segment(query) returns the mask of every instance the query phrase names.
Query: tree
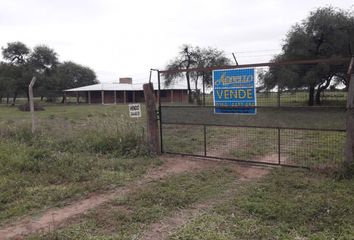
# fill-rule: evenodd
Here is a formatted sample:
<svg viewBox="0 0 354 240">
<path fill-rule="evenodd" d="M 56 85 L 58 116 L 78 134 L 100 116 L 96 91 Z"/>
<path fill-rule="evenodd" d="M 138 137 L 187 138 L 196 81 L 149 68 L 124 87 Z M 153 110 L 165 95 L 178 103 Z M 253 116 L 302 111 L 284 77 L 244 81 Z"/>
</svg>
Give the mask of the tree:
<svg viewBox="0 0 354 240">
<path fill-rule="evenodd" d="M 354 17 L 352 12 L 331 8 L 333 7 L 326 7 L 324 8 L 319 8 L 315 11 L 311 12 L 308 18 L 292 27 L 288 33 L 280 55 L 276 56 L 272 61 L 298 60 L 309 59 L 339 57 L 348 57 L 352 55 L 352 46 L 354 46 Z M 348 87 L 348 79 L 343 66 L 332 66 L 319 64 L 312 66 L 303 65 L 284 67 L 271 67 L 269 72 L 263 75 L 263 83 L 266 89 L 277 86 L 281 89 L 291 89 L 306 88 L 309 92 L 309 96 L 308 105 L 321 104 L 321 92 L 329 87 L 334 80 L 340 81 Z"/>
<path fill-rule="evenodd" d="M 64 62 L 59 64 L 56 69 L 55 73 L 46 81 L 45 81 L 41 87 L 41 91 L 49 93 L 51 91 L 63 90 L 66 89 L 79 87 L 98 83 L 98 81 L 95 73 L 92 69 L 70 61 Z M 64 97 L 62 101 L 64 103 Z"/>
<path fill-rule="evenodd" d="M 39 45 L 34 48 L 27 62 L 30 69 L 34 74 L 39 74 L 50 75 L 56 68 L 59 63 L 57 55 L 57 53 L 52 49 L 47 46 L 43 45 Z"/>
<path fill-rule="evenodd" d="M 176 58 L 172 60 L 169 63 L 166 68 L 168 70 L 187 70 L 196 66 L 197 56 L 197 51 L 194 47 L 185 44 L 181 48 L 181 50 Z M 183 73 L 165 73 L 164 76 L 166 80 L 165 83 L 166 85 L 170 85 L 173 81 L 179 78 L 183 77 Z M 185 74 L 187 84 L 188 94 L 188 102 L 192 104 L 192 95 L 190 79 L 190 72 L 186 71 Z"/>
<path fill-rule="evenodd" d="M 7 102 L 8 104 L 9 92 L 9 87 L 11 87 L 13 94 L 13 104 L 15 104 L 18 93 L 21 87 L 20 86 L 22 81 L 24 66 L 27 62 L 30 50 L 26 45 L 21 42 L 11 42 L 13 43 L 8 43 L 6 48 L 2 48 L 2 52 L 3 58 L 8 62 L 3 64 L 4 70 L 1 75 L 3 79 L 3 83 L 6 84 L 7 91 L 6 96 L 7 94 Z"/>
<path fill-rule="evenodd" d="M 72 88 L 74 88 L 92 84 L 94 84 L 98 83 L 98 81 L 96 75 L 94 71 L 88 67 L 72 62 L 73 61 L 69 61 L 60 64 L 57 69 L 57 74 L 61 79 L 61 85 L 59 89 Z"/>
<path fill-rule="evenodd" d="M 2 48 L 2 54 L 4 59 L 16 65 L 21 65 L 25 63 L 30 52 L 30 50 L 26 45 L 21 42 L 11 42 L 13 43 L 8 43 L 6 48 Z"/>
<path fill-rule="evenodd" d="M 14 65 L 14 64 L 2 62 L 0 66 L 0 83 L 1 81 L 0 92 L 1 92 L 6 96 L 7 100 L 7 104 L 9 103 L 9 99 L 12 94 L 13 97 L 13 104 L 15 103 L 18 91 L 18 84 L 17 84 L 21 78 L 22 77 L 21 66 Z"/>
<path fill-rule="evenodd" d="M 37 92 L 40 92 L 42 97 L 47 97 L 47 101 L 57 97 L 57 92 L 69 88 L 79 87 L 85 85 L 94 84 L 98 82 L 95 72 L 90 68 L 71 62 L 60 63 L 58 59 L 58 54 L 52 49 L 45 45 L 38 45 L 32 50 L 24 44 L 20 42 L 13 42 L 7 44 L 6 48 L 2 48 L 2 54 L 5 62 L 0 62 L 0 98 L 6 95 L 7 99 L 12 95 L 13 97 L 13 103 L 15 103 L 18 94 L 24 93 L 28 96 L 28 86 L 33 76 L 37 77 L 37 81 L 35 87 Z"/>
<path fill-rule="evenodd" d="M 165 80 L 165 84 L 169 85 L 185 76 L 188 90 L 188 96 L 189 104 L 193 102 L 191 86 L 191 79 L 195 84 L 195 91 L 198 101 L 199 97 L 198 83 L 201 79 L 204 84 L 211 85 L 211 71 L 202 71 L 192 72 L 186 71 L 185 73 L 177 72 L 177 73 L 172 70 L 187 70 L 193 68 L 204 68 L 216 66 L 224 66 L 229 64 L 230 60 L 224 56 L 224 52 L 215 48 L 205 48 L 195 47 L 188 45 L 183 45 L 178 55 L 173 59 L 172 59 L 165 69 L 173 71 L 172 72 L 164 74 Z"/>
<path fill-rule="evenodd" d="M 9 101 L 10 94 L 12 94 L 14 89 L 14 85 L 15 81 L 13 77 L 14 77 L 12 72 L 11 65 L 8 64 L 3 62 L 0 62 L 0 104 L 2 101 L 3 97 L 6 97 L 6 102 L 8 105 Z"/>
<path fill-rule="evenodd" d="M 18 93 L 22 92 L 26 94 L 28 99 L 28 86 L 33 76 L 35 76 L 40 79 L 39 84 L 45 82 L 55 69 L 58 63 L 57 53 L 52 49 L 44 45 L 40 45 L 35 47 L 32 52 L 25 44 L 19 42 L 15 42 L 11 43 L 8 43 L 6 48 L 2 48 L 2 53 L 4 58 L 7 62 L 8 66 L 7 65 L 8 70 L 5 77 L 8 79 L 12 79 L 13 83 L 12 87 L 13 91 L 13 104 L 15 104 Z"/>
</svg>

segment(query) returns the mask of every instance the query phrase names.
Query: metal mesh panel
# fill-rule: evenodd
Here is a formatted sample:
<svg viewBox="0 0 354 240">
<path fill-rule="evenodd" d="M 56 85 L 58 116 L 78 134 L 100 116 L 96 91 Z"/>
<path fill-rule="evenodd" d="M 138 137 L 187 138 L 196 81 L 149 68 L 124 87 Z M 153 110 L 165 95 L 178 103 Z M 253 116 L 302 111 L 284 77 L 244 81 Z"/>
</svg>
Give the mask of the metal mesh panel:
<svg viewBox="0 0 354 240">
<path fill-rule="evenodd" d="M 219 125 L 264 127 L 299 128 L 322 129 L 345 129 L 345 109 L 339 108 L 298 108 L 294 107 L 290 108 L 257 108 L 257 115 L 221 114 L 214 114 L 214 107 L 168 106 L 161 107 L 162 123 L 195 124 Z"/>
<path fill-rule="evenodd" d="M 204 152 L 204 145 L 203 126 L 182 125 L 170 124 L 164 124 L 162 127 L 163 150 L 166 152 L 183 154 L 187 154 L 202 155 Z"/>
<path fill-rule="evenodd" d="M 221 127 L 223 126 L 208 126 L 206 135 L 207 143 L 207 156 L 229 158 L 241 160 L 246 160 L 273 163 L 278 163 L 277 129 L 258 128 Z"/>
<path fill-rule="evenodd" d="M 344 159 L 344 151 L 345 131 L 331 131 L 309 130 L 300 130 L 282 129 L 280 137 L 281 146 L 282 164 L 297 165 L 308 167 L 315 167 L 321 165 L 322 167 L 327 166 L 336 166 Z"/>
</svg>

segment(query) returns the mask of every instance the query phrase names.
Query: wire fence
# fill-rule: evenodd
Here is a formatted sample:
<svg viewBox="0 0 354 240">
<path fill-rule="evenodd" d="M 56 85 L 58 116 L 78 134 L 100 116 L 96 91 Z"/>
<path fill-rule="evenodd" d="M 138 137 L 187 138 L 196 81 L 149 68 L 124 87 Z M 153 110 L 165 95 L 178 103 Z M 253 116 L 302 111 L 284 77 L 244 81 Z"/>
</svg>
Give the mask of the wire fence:
<svg viewBox="0 0 354 240">
<path fill-rule="evenodd" d="M 309 168 L 321 166 L 332 167 L 338 167 L 344 157 L 343 147 L 345 139 L 345 130 L 322 130 L 300 129 L 278 128 L 242 127 L 228 126 L 206 125 L 166 124 L 163 124 L 163 152 L 175 154 L 243 161 L 257 163 L 264 163 L 274 165 L 278 165 L 304 167 Z"/>
</svg>

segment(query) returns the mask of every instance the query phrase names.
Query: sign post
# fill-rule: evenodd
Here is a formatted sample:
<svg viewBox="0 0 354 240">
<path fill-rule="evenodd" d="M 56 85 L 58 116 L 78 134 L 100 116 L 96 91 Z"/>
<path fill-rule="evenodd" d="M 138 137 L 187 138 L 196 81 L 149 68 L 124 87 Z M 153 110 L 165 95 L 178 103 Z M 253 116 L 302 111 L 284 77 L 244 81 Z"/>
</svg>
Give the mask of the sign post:
<svg viewBox="0 0 354 240">
<path fill-rule="evenodd" d="M 252 115 L 256 114 L 256 100 L 255 77 L 255 68 L 248 68 L 246 69 L 238 69 L 216 70 L 213 71 L 213 92 L 215 111 L 213 111 L 217 114 L 243 114 Z"/>
</svg>

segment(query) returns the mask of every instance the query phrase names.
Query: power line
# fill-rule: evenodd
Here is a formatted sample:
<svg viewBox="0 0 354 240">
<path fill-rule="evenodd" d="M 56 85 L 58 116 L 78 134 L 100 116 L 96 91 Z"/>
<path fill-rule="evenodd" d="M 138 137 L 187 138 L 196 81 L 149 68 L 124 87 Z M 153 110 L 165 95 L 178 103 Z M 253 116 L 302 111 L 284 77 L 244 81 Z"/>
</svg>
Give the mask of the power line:
<svg viewBox="0 0 354 240">
<path fill-rule="evenodd" d="M 277 54 L 258 54 L 260 55 L 255 55 L 243 56 L 239 56 L 239 58 L 249 58 L 258 57 L 273 56 Z"/>
<path fill-rule="evenodd" d="M 232 51 L 234 52 L 233 53 L 237 54 L 251 53 L 262 52 L 269 52 L 276 51 L 280 51 L 283 49 L 279 49 L 279 48 L 277 49 L 270 49 L 256 50 L 240 51 Z M 232 53 L 232 52 L 226 52 L 227 53 Z"/>
</svg>

